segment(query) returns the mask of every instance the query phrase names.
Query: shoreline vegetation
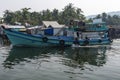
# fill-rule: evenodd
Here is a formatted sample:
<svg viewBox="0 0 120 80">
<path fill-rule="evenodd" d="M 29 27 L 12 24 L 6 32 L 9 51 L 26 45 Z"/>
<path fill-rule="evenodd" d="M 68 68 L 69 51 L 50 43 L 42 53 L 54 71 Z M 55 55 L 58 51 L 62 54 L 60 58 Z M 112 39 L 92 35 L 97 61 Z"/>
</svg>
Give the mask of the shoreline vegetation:
<svg viewBox="0 0 120 80">
<path fill-rule="evenodd" d="M 93 20 L 94 19 L 102 18 L 103 22 L 106 22 L 107 25 L 120 25 L 120 16 L 116 15 L 111 16 L 104 12 L 105 13 L 99 14 L 94 18 L 91 18 L 87 19 L 86 18 L 84 14 L 84 11 L 81 10 L 83 9 L 75 7 L 72 3 L 69 3 L 69 4 L 65 6 L 62 10 L 63 11 L 60 11 L 57 9 L 56 8 L 52 10 L 46 9 L 48 10 L 43 10 L 38 12 L 34 11 L 35 12 L 30 12 L 30 9 L 32 8 L 22 8 L 22 9 L 17 11 L 5 10 L 4 13 L 3 17 L 0 18 L 0 22 L 1 24 L 4 23 L 14 25 L 14 24 L 18 24 L 25 25 L 27 23 L 31 25 L 31 26 L 40 25 L 42 24 L 42 21 L 56 21 L 61 24 L 67 24 L 68 22 L 68 20 L 73 19 L 82 20 L 86 22 L 92 22 Z"/>
</svg>

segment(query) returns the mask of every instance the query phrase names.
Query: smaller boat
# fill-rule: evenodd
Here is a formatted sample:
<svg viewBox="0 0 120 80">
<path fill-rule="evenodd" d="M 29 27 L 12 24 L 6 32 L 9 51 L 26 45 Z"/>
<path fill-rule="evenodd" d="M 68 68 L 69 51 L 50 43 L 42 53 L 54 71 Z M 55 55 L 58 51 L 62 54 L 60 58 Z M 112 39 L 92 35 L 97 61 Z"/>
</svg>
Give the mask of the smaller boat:
<svg viewBox="0 0 120 80">
<path fill-rule="evenodd" d="M 47 46 L 70 46 L 74 44 L 77 45 L 83 46 L 100 45 L 110 44 L 112 41 L 109 36 L 108 29 L 107 27 L 103 22 L 98 24 L 99 23 L 85 24 L 84 22 L 78 21 L 71 21 L 68 27 L 65 26 L 59 29 L 56 34 L 53 34 L 53 32 L 56 32 L 53 27 L 50 27 L 39 30 L 43 32 L 40 34 L 30 34 L 21 32 L 11 29 L 4 29 L 5 32 L 11 42 L 13 46 L 30 46 L 34 47 Z M 52 30 L 52 35 L 51 33 Z"/>
</svg>

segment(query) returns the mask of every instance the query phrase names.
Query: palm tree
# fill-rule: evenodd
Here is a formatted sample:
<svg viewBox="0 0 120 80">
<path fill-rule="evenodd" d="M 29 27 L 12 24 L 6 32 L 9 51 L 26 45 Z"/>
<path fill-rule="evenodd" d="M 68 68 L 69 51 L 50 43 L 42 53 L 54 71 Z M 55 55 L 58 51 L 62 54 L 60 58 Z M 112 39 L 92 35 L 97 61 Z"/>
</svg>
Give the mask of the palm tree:
<svg viewBox="0 0 120 80">
<path fill-rule="evenodd" d="M 13 12 L 12 12 L 8 10 L 4 11 L 4 16 L 3 14 L 4 22 L 7 24 L 12 24 L 12 22 L 13 24 L 12 19 L 14 15 Z"/>
<path fill-rule="evenodd" d="M 30 12 L 28 11 L 32 8 L 22 8 L 24 9 L 20 9 L 22 10 L 22 14 L 23 22 L 26 23 L 27 21 L 27 24 L 30 20 Z"/>
</svg>

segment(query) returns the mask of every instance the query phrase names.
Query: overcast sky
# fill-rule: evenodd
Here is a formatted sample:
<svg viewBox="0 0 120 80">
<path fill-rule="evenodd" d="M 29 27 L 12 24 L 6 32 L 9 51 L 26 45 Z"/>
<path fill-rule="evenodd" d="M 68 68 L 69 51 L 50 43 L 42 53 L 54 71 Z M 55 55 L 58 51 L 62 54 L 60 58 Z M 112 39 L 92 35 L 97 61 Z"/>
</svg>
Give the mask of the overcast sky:
<svg viewBox="0 0 120 80">
<path fill-rule="evenodd" d="M 32 11 L 39 11 L 37 12 L 44 10 L 49 9 L 51 10 L 55 8 L 59 10 L 61 10 L 67 5 L 70 3 L 73 3 L 73 6 L 76 7 L 81 8 L 84 13 L 82 14 L 86 15 L 84 16 L 97 14 L 105 12 L 117 11 L 120 11 L 120 0 L 0 0 L 0 16 L 2 15 L 5 10 L 9 10 L 14 11 L 19 10 L 26 7 L 29 8 L 31 8 Z"/>
</svg>

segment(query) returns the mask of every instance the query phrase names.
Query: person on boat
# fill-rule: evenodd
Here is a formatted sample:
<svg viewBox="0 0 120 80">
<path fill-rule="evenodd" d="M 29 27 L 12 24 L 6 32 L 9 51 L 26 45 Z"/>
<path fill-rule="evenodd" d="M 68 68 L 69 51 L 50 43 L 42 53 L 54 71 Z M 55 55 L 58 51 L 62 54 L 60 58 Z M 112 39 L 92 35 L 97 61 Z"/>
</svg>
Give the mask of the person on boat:
<svg viewBox="0 0 120 80">
<path fill-rule="evenodd" d="M 67 31 L 65 30 L 63 30 L 63 35 L 66 36 L 67 36 Z"/>
<path fill-rule="evenodd" d="M 111 39 L 115 38 L 115 27 L 114 29 L 111 25 L 109 26 L 108 35 Z"/>
<path fill-rule="evenodd" d="M 79 45 L 79 41 L 77 37 L 76 37 L 73 43 L 73 44 L 78 45 Z"/>
<path fill-rule="evenodd" d="M 77 24 L 80 26 L 85 26 L 86 25 L 84 21 L 81 21 Z"/>
<path fill-rule="evenodd" d="M 77 30 L 76 34 L 79 39 L 79 32 Z"/>
<path fill-rule="evenodd" d="M 69 25 L 69 29 L 71 29 L 72 28 L 74 23 L 73 20 L 70 20 L 68 27 Z"/>
<path fill-rule="evenodd" d="M 86 35 L 85 40 L 89 40 L 89 39 Z"/>
<path fill-rule="evenodd" d="M 85 22 L 83 21 L 79 21 L 78 24 L 80 30 L 83 31 L 85 30 Z"/>
<path fill-rule="evenodd" d="M 25 31 L 29 34 L 31 34 L 31 30 L 29 29 L 28 29 Z"/>
<path fill-rule="evenodd" d="M 77 31 L 76 33 L 76 37 L 79 39 L 82 39 L 82 32 L 81 31 Z"/>
<path fill-rule="evenodd" d="M 83 46 L 85 46 L 89 44 L 89 39 L 86 35 L 84 42 L 83 41 Z"/>
</svg>

